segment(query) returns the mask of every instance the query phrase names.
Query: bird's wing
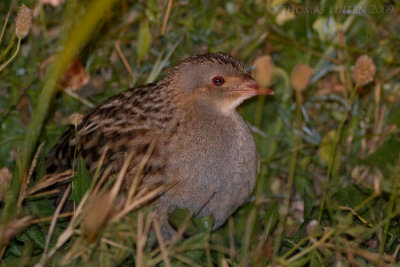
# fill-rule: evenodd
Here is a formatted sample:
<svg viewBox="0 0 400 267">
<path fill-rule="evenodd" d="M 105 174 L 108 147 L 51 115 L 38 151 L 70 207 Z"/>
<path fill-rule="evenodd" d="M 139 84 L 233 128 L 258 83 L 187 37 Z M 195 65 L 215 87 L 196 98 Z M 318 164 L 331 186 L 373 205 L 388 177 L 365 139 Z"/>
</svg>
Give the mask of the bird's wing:
<svg viewBox="0 0 400 267">
<path fill-rule="evenodd" d="M 48 172 L 58 172 L 72 167 L 77 158 L 82 157 L 85 161 L 90 173 L 94 173 L 100 162 L 101 156 L 106 154 L 102 163 L 103 167 L 111 168 L 111 173 L 114 174 L 119 172 L 127 156 L 133 152 L 133 159 L 128 172 L 131 176 L 145 157 L 147 161 L 142 171 L 144 175 L 150 176 L 146 183 L 153 179 L 153 183 L 161 183 L 162 171 L 165 165 L 166 158 L 158 148 L 165 134 L 166 123 L 171 122 L 171 116 L 161 98 L 156 85 L 149 85 L 128 90 L 105 101 L 86 115 L 81 123 L 77 128 L 71 127 L 59 140 L 48 155 L 46 163 Z M 146 153 L 151 153 L 151 157 L 147 160 Z M 151 147 L 152 151 L 148 152 Z"/>
</svg>

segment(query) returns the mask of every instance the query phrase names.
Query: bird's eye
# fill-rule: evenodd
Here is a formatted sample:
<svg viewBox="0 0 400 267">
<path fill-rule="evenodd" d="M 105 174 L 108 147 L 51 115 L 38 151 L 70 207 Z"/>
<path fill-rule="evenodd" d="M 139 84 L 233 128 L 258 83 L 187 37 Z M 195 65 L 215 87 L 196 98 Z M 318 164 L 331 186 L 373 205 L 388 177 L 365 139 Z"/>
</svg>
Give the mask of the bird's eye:
<svg viewBox="0 0 400 267">
<path fill-rule="evenodd" d="M 224 81 L 223 77 L 219 76 L 215 76 L 212 80 L 212 81 L 215 86 L 219 86 L 223 85 L 225 81 Z"/>
</svg>

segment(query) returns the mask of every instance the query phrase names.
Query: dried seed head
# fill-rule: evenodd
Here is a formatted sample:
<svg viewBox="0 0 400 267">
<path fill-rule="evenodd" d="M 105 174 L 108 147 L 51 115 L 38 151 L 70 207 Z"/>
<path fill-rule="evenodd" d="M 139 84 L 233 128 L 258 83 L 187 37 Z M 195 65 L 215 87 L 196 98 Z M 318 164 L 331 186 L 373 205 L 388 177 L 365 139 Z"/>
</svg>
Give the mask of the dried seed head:
<svg viewBox="0 0 400 267">
<path fill-rule="evenodd" d="M 16 27 L 15 29 L 15 33 L 18 38 L 21 39 L 25 38 L 29 33 L 32 25 L 32 13 L 30 9 L 24 5 L 23 5 L 19 7 L 17 16 L 15 20 Z"/>
<path fill-rule="evenodd" d="M 274 73 L 274 69 L 275 67 L 272 58 L 269 56 L 263 56 L 258 58 L 257 58 L 254 63 L 255 68 L 254 71 L 254 77 L 259 86 L 264 88 L 268 87 L 272 84 Z"/>
<path fill-rule="evenodd" d="M 357 85 L 362 86 L 367 84 L 373 81 L 376 70 L 376 68 L 374 63 L 372 59 L 367 55 L 361 55 L 357 60 L 353 68 L 352 75 L 353 80 Z"/>
<path fill-rule="evenodd" d="M 111 195 L 109 191 L 98 194 L 88 205 L 88 208 L 82 223 L 82 229 L 87 241 L 91 244 L 95 239 L 100 230 L 105 226 L 106 226 L 111 216 L 115 210 L 115 206 Z"/>
<path fill-rule="evenodd" d="M 82 122 L 83 116 L 84 118 L 83 114 L 75 113 L 71 115 L 68 118 L 69 123 L 75 126 L 75 127 Z"/>
<path fill-rule="evenodd" d="M 299 91 L 300 92 L 304 91 L 306 87 L 310 84 L 311 77 L 313 73 L 313 70 L 309 65 L 300 63 L 296 65 L 291 74 L 291 85 L 295 91 Z"/>
</svg>

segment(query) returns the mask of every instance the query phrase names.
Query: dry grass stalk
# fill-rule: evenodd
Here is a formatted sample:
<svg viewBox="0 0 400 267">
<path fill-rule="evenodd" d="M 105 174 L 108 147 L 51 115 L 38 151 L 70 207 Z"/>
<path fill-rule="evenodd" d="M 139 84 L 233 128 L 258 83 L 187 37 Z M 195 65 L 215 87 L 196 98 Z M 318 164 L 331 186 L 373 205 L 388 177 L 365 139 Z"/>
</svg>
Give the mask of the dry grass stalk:
<svg viewBox="0 0 400 267">
<path fill-rule="evenodd" d="M 133 180 L 129 190 L 127 200 L 131 199 L 136 191 L 141 181 L 142 172 L 144 168 L 148 162 L 158 140 L 159 139 L 154 138 L 152 141 L 143 158 L 139 164 L 138 170 L 136 172 Z M 128 200 L 126 203 L 127 206 L 128 202 Z"/>
<path fill-rule="evenodd" d="M 66 88 L 62 91 L 64 92 L 68 95 L 69 95 L 74 98 L 81 102 L 83 104 L 90 108 L 94 108 L 95 106 L 94 104 L 85 98 L 80 96 L 80 95 L 73 91 L 67 88 Z"/>
<path fill-rule="evenodd" d="M 166 11 L 163 22 L 160 33 L 160 35 L 162 35 L 166 32 L 167 24 L 169 17 L 172 5 L 173 0 L 168 0 L 168 3 Z"/>
<path fill-rule="evenodd" d="M 151 228 L 152 222 L 152 213 L 149 214 L 146 219 L 146 222 L 144 222 L 144 216 L 143 211 L 138 210 L 137 223 L 137 228 L 136 249 L 136 266 L 144 266 L 143 262 L 144 258 L 144 248 L 147 242 L 147 239 Z"/>
<path fill-rule="evenodd" d="M 164 240 L 161 233 L 161 228 L 157 218 L 154 216 L 152 216 L 154 229 L 157 239 L 161 253 L 163 260 L 164 263 L 166 267 L 170 267 L 171 265 L 169 258 L 168 252 L 165 245 Z"/>
<path fill-rule="evenodd" d="M 54 213 L 53 218 L 50 225 L 48 234 L 47 234 L 45 247 L 44 250 L 43 255 L 47 254 L 48 248 L 55 228 L 58 217 L 66 201 L 70 194 L 71 190 L 71 183 L 66 189 L 63 195 L 61 200 L 58 205 L 55 212 Z"/>
<path fill-rule="evenodd" d="M 171 239 L 167 241 L 167 243 L 173 245 L 177 243 L 178 241 L 182 239 L 185 232 L 189 225 L 190 221 L 191 218 L 189 216 L 185 218 L 185 219 L 182 223 L 180 227 L 177 231 L 177 232 Z"/>
<path fill-rule="evenodd" d="M 92 194 L 93 196 L 98 194 L 105 185 L 105 182 L 110 178 L 110 174 L 112 169 L 110 166 L 106 168 L 98 182 L 96 184 L 92 192 Z"/>
<path fill-rule="evenodd" d="M 123 208 L 116 216 L 112 216 L 112 220 L 109 220 L 112 214 L 116 213 L 116 208 L 115 204 L 116 196 L 115 192 L 119 192 L 126 171 L 132 158 L 128 156 L 120 172 L 116 181 L 110 191 L 107 192 L 107 196 L 106 198 L 100 193 L 96 196 L 91 196 L 88 200 L 88 202 L 84 211 L 85 217 L 82 222 L 84 228 L 83 234 L 89 235 L 89 242 L 95 241 L 94 237 L 98 234 L 99 230 L 109 224 L 117 221 L 132 210 L 133 208 L 140 207 L 142 203 L 144 203 L 158 195 L 160 191 L 153 192 L 143 192 L 144 190 L 139 191 L 137 195 L 132 199 L 132 203 L 127 208 Z M 63 258 L 62 262 L 66 264 L 78 257 L 84 256 L 88 250 L 88 248 L 82 251 L 80 242 L 75 242 L 70 252 Z M 104 205 L 99 209 L 105 210 L 105 212 L 99 212 L 98 202 L 99 199 L 106 200 L 108 208 L 104 208 Z M 95 223 L 90 223 L 88 217 L 96 217 L 96 220 L 90 220 Z M 103 204 L 105 204 L 104 201 L 99 201 Z M 91 214 L 94 216 L 87 216 Z M 125 201 L 129 201 L 127 198 Z"/>
<path fill-rule="evenodd" d="M 378 264 L 380 260 L 381 255 L 378 253 L 355 247 L 351 247 L 346 249 L 357 255 L 362 257 L 368 261 L 373 263 Z M 387 264 L 392 264 L 396 263 L 396 259 L 391 255 L 385 254 L 383 255 L 383 259 L 385 262 L 383 266 L 385 266 Z M 380 265 L 378 266 L 382 266 L 383 265 Z"/>
<path fill-rule="evenodd" d="M 288 265 L 298 259 L 302 257 L 313 250 L 320 247 L 321 246 L 323 246 L 326 242 L 334 233 L 334 231 L 332 230 L 327 230 L 325 234 L 317 241 L 314 244 L 310 246 L 286 260 L 283 260 L 282 263 L 283 266 Z"/>
<path fill-rule="evenodd" d="M 157 139 L 153 139 L 143 158 L 139 164 L 138 169 L 135 174 L 135 176 L 131 184 L 123 209 L 117 214 L 113 217 L 112 222 L 114 222 L 120 219 L 128 213 L 132 211 L 133 209 L 138 208 L 142 205 L 150 201 L 160 194 L 165 188 L 164 186 L 160 186 L 156 188 L 143 188 L 137 192 L 136 191 L 141 181 L 142 172 L 148 161 L 153 151 L 158 140 Z M 116 186 L 120 187 L 128 167 L 133 157 L 132 152 L 126 159 L 119 175 L 117 179 L 118 183 L 116 182 L 113 188 L 114 192 L 119 192 Z"/>
<path fill-rule="evenodd" d="M 125 67 L 131 76 L 134 83 L 135 79 L 135 75 L 127 60 L 120 47 L 120 42 L 118 41 L 116 41 L 114 45 L 115 49 L 116 49 L 117 53 L 122 61 Z"/>
<path fill-rule="evenodd" d="M 356 210 L 350 207 L 340 206 L 341 211 L 342 210 L 345 210 L 350 211 L 352 215 L 356 217 L 364 224 L 371 227 L 372 226 L 370 222 L 369 224 L 368 221 L 364 219 L 361 215 L 358 214 Z"/>
<path fill-rule="evenodd" d="M 71 248 L 66 252 L 65 256 L 61 259 L 60 264 L 62 266 L 70 265 L 71 264 L 73 260 L 80 258 L 87 262 L 87 257 L 86 257 L 89 253 L 91 249 L 97 245 L 96 243 L 89 245 L 85 244 L 84 240 L 82 238 L 78 238 L 73 244 Z"/>
<path fill-rule="evenodd" d="M 42 148 L 43 148 L 44 144 L 45 143 L 41 143 L 35 154 L 29 170 L 28 175 L 24 177 L 20 190 L 17 203 L 17 206 L 20 207 L 23 201 L 27 194 L 26 190 L 28 185 L 29 185 L 33 172 L 36 166 L 38 157 Z"/>
<path fill-rule="evenodd" d="M 143 212 L 139 211 L 138 214 L 138 218 L 137 223 L 138 221 L 137 233 L 136 252 L 136 258 L 137 266 L 143 266 L 143 249 L 145 245 L 147 238 L 147 236 L 143 234 Z"/>
<path fill-rule="evenodd" d="M 42 190 L 51 186 L 72 180 L 73 174 L 72 170 L 67 170 L 63 172 L 55 174 L 50 174 L 46 175 L 40 180 L 30 189 L 26 192 L 26 197 L 31 197 L 36 193 Z"/>
<path fill-rule="evenodd" d="M 57 251 L 71 238 L 74 232 L 74 230 L 77 225 L 85 203 L 87 202 L 89 195 L 87 192 L 83 197 L 70 221 L 69 225 L 59 237 L 57 240 L 56 244 L 48 254 L 43 254 L 43 255 L 39 263 L 36 264 L 35 267 L 44 267 L 46 263 L 50 258 L 54 256 Z"/>
<path fill-rule="evenodd" d="M 105 182 L 110 175 L 111 169 L 112 169 L 111 166 L 108 166 L 103 172 L 101 177 L 100 180 L 97 181 L 94 189 L 92 194 L 95 195 L 98 193 L 103 186 Z M 96 170 L 94 175 L 94 179 L 97 179 L 98 176 L 101 171 L 106 155 L 109 149 L 109 145 L 107 144 L 99 160 L 99 162 Z"/>
<path fill-rule="evenodd" d="M 135 154 L 135 151 L 131 151 L 126 158 L 120 171 L 115 182 L 114 183 L 112 188 L 110 192 L 110 200 L 113 201 L 120 191 L 123 183 L 124 181 L 125 175 L 128 169 Z"/>
<path fill-rule="evenodd" d="M 63 258 L 61 264 L 67 264 L 79 257 L 84 257 L 93 246 L 82 248 L 82 238 L 86 238 L 87 241 L 94 242 L 95 238 L 104 227 L 119 220 L 128 213 L 137 208 L 150 201 L 160 194 L 165 189 L 161 186 L 154 189 L 146 188 L 140 188 L 136 193 L 136 189 L 140 183 L 140 174 L 150 157 L 155 145 L 155 140 L 148 150 L 145 156 L 139 165 L 138 173 L 135 177 L 130 189 L 130 194 L 124 199 L 125 203 L 120 205 L 115 204 L 121 190 L 125 175 L 133 158 L 133 153 L 129 154 L 111 188 L 107 191 L 103 190 L 106 182 L 109 177 L 109 169 L 106 169 L 91 193 L 87 192 L 78 207 L 67 228 L 61 235 L 57 241 L 56 246 L 45 256 L 42 259 L 39 266 L 43 266 L 49 258 L 53 256 L 60 247 L 68 241 L 76 230 L 78 225 L 82 225 L 82 234 Z M 140 231 L 138 232 L 137 253 L 140 261 L 141 249 L 140 244 L 143 244 L 143 248 L 147 241 L 147 236 L 150 230 L 151 222 L 149 219 L 144 228 L 140 218 L 143 214 L 139 211 L 138 227 Z M 46 188 L 46 186 L 55 184 L 55 180 L 64 177 L 61 175 L 54 175 L 49 177 L 39 186 L 33 192 Z M 105 154 L 104 152 L 98 166 L 101 166 L 104 160 Z M 71 173 L 66 174 L 71 176 Z"/>
<path fill-rule="evenodd" d="M 31 221 L 31 225 L 34 224 L 42 223 L 45 222 L 49 221 L 53 219 L 53 216 L 47 216 L 49 217 L 44 217 L 36 219 L 34 219 Z M 70 217 L 74 215 L 74 211 L 70 211 L 72 212 L 68 212 L 62 213 L 58 215 L 58 219 L 61 218 Z"/>
<path fill-rule="evenodd" d="M 107 239 L 103 237 L 102 239 L 101 237 L 101 242 L 105 242 L 104 243 L 118 248 L 124 250 L 128 252 L 131 252 L 132 250 L 132 248 L 127 246 L 125 246 L 111 240 Z"/>
<path fill-rule="evenodd" d="M 46 196 L 50 196 L 54 195 L 52 196 L 60 195 L 61 191 L 61 189 L 51 189 L 53 190 L 49 190 L 44 192 L 37 193 L 30 195 L 28 195 L 24 198 L 28 199 L 33 198 L 37 198 Z"/>
<path fill-rule="evenodd" d="M 124 205 L 126 206 L 114 216 L 110 222 L 115 222 L 119 220 L 124 216 L 135 209 L 138 208 L 152 200 L 162 192 L 164 191 L 164 187 L 159 187 L 157 188 L 152 190 L 144 189 L 138 192 L 138 197 L 135 198 L 129 201 L 128 205 Z"/>
<path fill-rule="evenodd" d="M 99 161 L 96 171 L 94 175 L 95 178 L 97 178 L 101 170 L 101 169 L 103 166 L 105 158 L 110 147 L 108 146 L 111 146 L 107 143 L 105 146 L 104 150 L 99 160 Z"/>
</svg>

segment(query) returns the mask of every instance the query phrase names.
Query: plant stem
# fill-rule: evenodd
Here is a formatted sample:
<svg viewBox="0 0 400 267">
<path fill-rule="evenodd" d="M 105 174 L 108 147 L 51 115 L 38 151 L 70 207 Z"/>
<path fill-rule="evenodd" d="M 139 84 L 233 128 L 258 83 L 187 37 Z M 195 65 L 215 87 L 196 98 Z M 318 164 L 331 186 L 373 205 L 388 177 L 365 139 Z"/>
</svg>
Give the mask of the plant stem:
<svg viewBox="0 0 400 267">
<path fill-rule="evenodd" d="M 294 134 L 293 148 L 290 159 L 288 181 L 286 187 L 285 196 L 284 200 L 282 213 L 280 217 L 280 223 L 278 228 L 277 237 L 276 241 L 274 245 L 274 255 L 277 255 L 281 246 L 286 226 L 286 222 L 289 210 L 292 188 L 293 190 L 293 185 L 297 163 L 298 149 L 300 145 L 301 138 L 299 134 Z M 298 132 L 301 132 L 302 119 L 301 108 L 301 103 L 302 97 L 301 92 L 296 91 L 296 108 L 295 127 Z"/>
<path fill-rule="evenodd" d="M 0 71 L 1 71 L 15 58 L 18 53 L 20 48 L 21 38 L 18 38 L 18 40 L 17 47 L 15 52 L 6 62 L 1 65 L 0 66 Z"/>
<path fill-rule="evenodd" d="M 2 30 L 0 36 L 0 46 L 2 41 L 5 31 L 6 27 L 8 23 L 9 17 L 13 6 L 15 2 L 15 0 L 13 0 L 10 5 L 9 10 L 6 17 Z"/>
<path fill-rule="evenodd" d="M 392 183 L 393 184 L 389 202 L 388 214 L 386 215 L 387 217 L 388 218 L 383 230 L 383 236 L 379 246 L 379 254 L 380 254 L 378 266 L 383 266 L 382 263 L 385 249 L 385 245 L 387 240 L 387 236 L 389 231 L 390 225 L 391 220 L 394 218 L 393 214 L 393 210 L 398 193 L 397 193 L 399 185 L 400 179 L 399 170 L 400 172 L 400 153 L 397 160 L 397 162 L 396 167 L 393 172 L 393 176 Z"/>
<path fill-rule="evenodd" d="M 350 97 L 348 108 L 346 108 L 345 113 L 342 120 L 339 125 L 338 129 L 336 132 L 334 140 L 333 148 L 330 155 L 330 160 L 326 176 L 327 181 L 329 184 L 332 174 L 335 163 L 336 155 L 338 149 L 337 148 L 342 138 L 343 128 L 352 107 L 354 101 L 357 94 L 357 90 L 358 86 L 357 85 L 352 89 L 352 93 Z M 320 209 L 319 208 L 318 222 L 320 223 L 322 219 L 322 216 L 327 196 L 326 192 L 325 191 L 324 197 L 321 202 Z M 335 173 L 335 181 L 336 183 L 340 182 L 338 180 L 337 173 Z"/>
</svg>

